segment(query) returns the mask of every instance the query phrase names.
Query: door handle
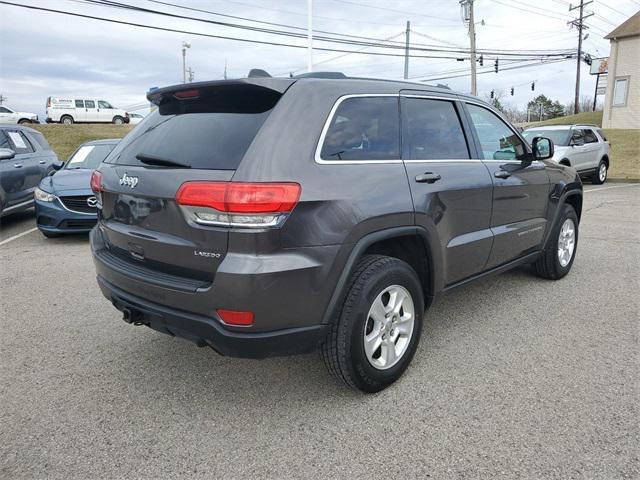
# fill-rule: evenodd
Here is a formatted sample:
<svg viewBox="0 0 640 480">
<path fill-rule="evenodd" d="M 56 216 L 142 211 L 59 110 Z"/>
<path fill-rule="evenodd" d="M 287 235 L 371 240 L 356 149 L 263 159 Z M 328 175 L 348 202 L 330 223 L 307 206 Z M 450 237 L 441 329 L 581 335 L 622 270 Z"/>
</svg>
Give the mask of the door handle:
<svg viewBox="0 0 640 480">
<path fill-rule="evenodd" d="M 441 179 L 441 176 L 438 174 L 430 172 L 425 172 L 424 174 L 418 175 L 414 178 L 417 183 L 427 183 L 431 184 Z"/>
<path fill-rule="evenodd" d="M 497 178 L 505 179 L 510 177 L 512 173 L 504 170 L 499 170 L 494 173 L 494 176 Z"/>
<path fill-rule="evenodd" d="M 40 159 L 39 164 L 43 165 L 47 162 L 45 160 L 41 160 Z"/>
<path fill-rule="evenodd" d="M 14 168 L 21 168 L 24 166 L 21 164 L 16 163 L 12 166 L 14 166 Z"/>
</svg>

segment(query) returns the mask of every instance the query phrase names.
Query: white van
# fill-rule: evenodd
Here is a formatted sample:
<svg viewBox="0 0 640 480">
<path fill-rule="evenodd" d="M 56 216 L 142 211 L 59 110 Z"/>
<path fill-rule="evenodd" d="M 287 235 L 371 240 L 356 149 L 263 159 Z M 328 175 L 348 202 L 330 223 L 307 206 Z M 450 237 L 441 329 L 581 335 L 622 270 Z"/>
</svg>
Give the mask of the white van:
<svg viewBox="0 0 640 480">
<path fill-rule="evenodd" d="M 46 111 L 46 123 L 61 123 L 65 124 L 82 123 L 103 123 L 124 124 L 130 121 L 128 113 L 125 111 L 114 107 L 108 102 L 103 100 L 80 98 L 66 98 L 49 96 L 47 100 Z"/>
</svg>

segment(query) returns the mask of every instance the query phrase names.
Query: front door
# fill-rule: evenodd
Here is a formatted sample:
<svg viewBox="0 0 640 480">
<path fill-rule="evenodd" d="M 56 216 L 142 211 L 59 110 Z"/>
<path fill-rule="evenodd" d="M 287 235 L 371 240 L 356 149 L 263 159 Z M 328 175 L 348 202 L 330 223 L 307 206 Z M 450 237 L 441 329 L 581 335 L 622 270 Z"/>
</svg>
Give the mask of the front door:
<svg viewBox="0 0 640 480">
<path fill-rule="evenodd" d="M 478 150 L 483 162 L 489 170 L 493 184 L 493 208 L 491 218 L 491 228 L 493 235 L 493 246 L 486 268 L 490 269 L 530 253 L 540 248 L 547 226 L 547 206 L 549 194 L 549 179 L 544 163 L 532 160 L 532 156 L 525 141 L 502 119 L 488 108 L 474 104 L 466 104 L 469 118 L 474 127 Z"/>
<path fill-rule="evenodd" d="M 86 122 L 87 116 L 87 112 L 85 111 L 85 107 L 84 100 L 77 99 L 73 101 L 75 105 L 74 121 L 79 122 Z"/>
<path fill-rule="evenodd" d="M 32 198 L 35 189 L 44 175 L 43 170 L 44 165 L 40 163 L 41 158 L 34 153 L 34 148 L 24 134 L 17 130 L 5 130 L 0 132 L 0 148 L 10 148 L 16 153 L 14 158 L 0 161 L 3 163 L 1 180 L 3 189 L 6 194 L 6 206 L 23 202 Z"/>
<path fill-rule="evenodd" d="M 112 122 L 114 115 L 114 111 L 112 106 L 107 102 L 102 100 L 98 100 L 98 117 L 100 122 Z"/>
<path fill-rule="evenodd" d="M 466 122 L 461 105 L 453 99 L 406 94 L 401 97 L 403 159 L 407 173 L 414 204 L 416 223 L 429 231 L 435 231 L 440 243 L 445 286 L 453 284 L 481 272 L 485 267 L 492 246 L 492 233 L 490 228 L 492 197 L 492 181 L 486 168 L 480 160 L 472 158 L 473 142 L 465 136 L 463 126 Z"/>
<path fill-rule="evenodd" d="M 13 124 L 17 123 L 18 119 L 18 115 L 16 113 L 5 107 L 0 106 L 0 124 Z"/>
</svg>

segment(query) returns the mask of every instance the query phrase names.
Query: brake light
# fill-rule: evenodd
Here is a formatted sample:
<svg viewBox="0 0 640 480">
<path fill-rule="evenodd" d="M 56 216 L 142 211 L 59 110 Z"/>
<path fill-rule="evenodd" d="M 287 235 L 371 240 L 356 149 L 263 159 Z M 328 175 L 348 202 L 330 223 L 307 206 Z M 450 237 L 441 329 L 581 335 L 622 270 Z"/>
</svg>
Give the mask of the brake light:
<svg viewBox="0 0 640 480">
<path fill-rule="evenodd" d="M 255 227 L 279 225 L 294 208 L 299 199 L 301 191 L 300 185 L 296 183 L 253 183 L 231 182 L 203 182 L 194 181 L 183 183 L 176 195 L 176 200 L 179 205 L 196 208 L 192 209 L 196 222 L 204 224 Z"/>
<path fill-rule="evenodd" d="M 189 90 L 179 91 L 173 94 L 174 97 L 180 100 L 189 99 L 194 99 L 199 98 L 199 90 L 195 89 L 191 89 L 193 90 Z"/>
<path fill-rule="evenodd" d="M 102 175 L 100 171 L 96 170 L 95 169 L 92 173 L 90 181 L 90 186 L 92 191 L 96 194 L 98 194 L 103 191 L 102 186 Z"/>
<path fill-rule="evenodd" d="M 230 310 L 218 309 L 217 312 L 220 317 L 225 324 L 239 326 L 249 326 L 253 324 L 254 320 L 254 315 L 252 312 L 242 311 L 236 311 Z"/>
</svg>

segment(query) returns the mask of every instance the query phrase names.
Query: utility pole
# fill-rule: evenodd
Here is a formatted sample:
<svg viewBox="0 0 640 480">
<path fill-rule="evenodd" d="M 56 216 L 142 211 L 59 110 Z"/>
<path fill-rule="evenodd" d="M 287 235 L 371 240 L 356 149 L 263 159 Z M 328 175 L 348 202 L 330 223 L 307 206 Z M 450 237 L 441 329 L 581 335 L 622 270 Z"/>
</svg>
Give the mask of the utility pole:
<svg viewBox="0 0 640 480">
<path fill-rule="evenodd" d="M 584 20 L 594 14 L 593 12 L 587 15 L 584 15 L 584 7 L 594 2 L 592 0 L 585 2 L 584 0 L 580 0 L 580 4 L 575 6 L 569 5 L 569 11 L 579 9 L 579 17 L 567 23 L 577 28 L 578 32 L 578 46 L 577 55 L 576 78 L 574 108 L 574 112 L 575 114 L 579 113 L 580 87 L 580 76 L 582 56 L 582 51 L 583 31 L 589 27 L 584 24 Z"/>
<path fill-rule="evenodd" d="M 186 59 L 186 50 L 190 48 L 191 48 L 191 44 L 189 42 L 183 41 L 182 44 L 182 71 L 183 83 L 187 83 L 187 78 Z"/>
<path fill-rule="evenodd" d="M 188 76 L 187 78 L 189 83 L 192 83 L 194 79 L 195 73 L 191 68 L 190 66 L 187 70 Z"/>
<path fill-rule="evenodd" d="M 2 105 L 5 101 L 9 100 L 4 95 L 0 94 L 0 105 Z"/>
<path fill-rule="evenodd" d="M 227 59 L 225 59 L 225 63 L 223 77 L 226 81 L 227 78 Z"/>
<path fill-rule="evenodd" d="M 404 80 L 408 79 L 409 67 L 409 56 L 410 34 L 410 21 L 406 21 L 405 44 L 405 48 L 404 71 Z"/>
<path fill-rule="evenodd" d="M 471 74 L 471 94 L 475 96 L 477 95 L 477 83 L 476 72 L 477 68 L 476 59 L 476 37 L 475 30 L 474 7 L 474 0 L 460 0 L 460 4 L 463 10 L 463 17 L 466 23 L 468 21 L 468 32 L 470 39 L 470 52 Z"/>
<path fill-rule="evenodd" d="M 308 19 L 307 38 L 308 46 L 307 51 L 308 49 L 308 66 L 307 68 L 308 72 L 312 72 L 313 68 L 313 45 L 312 24 L 312 20 L 313 0 L 308 0 Z"/>
</svg>

